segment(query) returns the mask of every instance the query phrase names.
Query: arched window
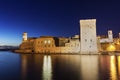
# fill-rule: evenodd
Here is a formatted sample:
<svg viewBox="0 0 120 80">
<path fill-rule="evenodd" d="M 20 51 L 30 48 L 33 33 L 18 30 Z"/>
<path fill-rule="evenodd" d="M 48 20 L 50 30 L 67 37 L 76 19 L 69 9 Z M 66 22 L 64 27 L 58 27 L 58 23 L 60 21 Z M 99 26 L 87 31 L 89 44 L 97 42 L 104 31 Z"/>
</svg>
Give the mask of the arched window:
<svg viewBox="0 0 120 80">
<path fill-rule="evenodd" d="M 45 40 L 44 42 L 46 45 L 47 41 L 47 40 Z"/>
<path fill-rule="evenodd" d="M 48 44 L 52 43 L 50 42 L 52 41 L 48 40 Z"/>
</svg>

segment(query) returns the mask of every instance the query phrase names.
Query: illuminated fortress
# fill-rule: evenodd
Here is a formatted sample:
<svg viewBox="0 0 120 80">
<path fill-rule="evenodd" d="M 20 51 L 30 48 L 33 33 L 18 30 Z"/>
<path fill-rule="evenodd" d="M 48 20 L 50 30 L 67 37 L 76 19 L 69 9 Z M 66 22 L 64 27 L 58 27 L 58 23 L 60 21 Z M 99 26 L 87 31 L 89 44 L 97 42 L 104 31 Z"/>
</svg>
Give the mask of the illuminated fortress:
<svg viewBox="0 0 120 80">
<path fill-rule="evenodd" d="M 119 41 L 120 42 L 119 38 L 115 38 L 113 39 L 112 29 L 108 31 L 108 35 L 103 37 L 104 36 L 96 36 L 96 19 L 87 19 L 85 20 L 80 20 L 80 33 L 81 31 L 80 35 L 76 35 L 72 37 L 67 38 L 63 37 L 44 36 L 41 36 L 37 38 L 35 37 L 28 38 L 26 32 L 23 33 L 23 40 L 19 47 L 19 50 L 14 51 L 16 52 L 25 53 L 71 53 L 75 54 L 73 53 L 86 54 L 100 54 L 97 52 L 105 51 L 103 52 L 114 51 L 120 51 L 120 45 Z"/>
</svg>

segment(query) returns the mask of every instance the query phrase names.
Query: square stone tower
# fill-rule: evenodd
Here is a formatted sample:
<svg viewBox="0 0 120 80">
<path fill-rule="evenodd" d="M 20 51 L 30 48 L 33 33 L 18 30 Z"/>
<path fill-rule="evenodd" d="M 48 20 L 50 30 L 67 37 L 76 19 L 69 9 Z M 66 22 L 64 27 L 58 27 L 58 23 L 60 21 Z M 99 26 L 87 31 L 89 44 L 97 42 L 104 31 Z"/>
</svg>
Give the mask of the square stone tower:
<svg viewBox="0 0 120 80">
<path fill-rule="evenodd" d="M 80 32 L 81 38 L 80 37 L 81 41 L 81 54 L 86 54 L 91 53 L 92 54 L 96 54 L 97 50 L 98 52 L 97 47 L 97 43 L 96 30 L 96 19 L 88 19 L 86 20 L 80 20 L 80 26 L 81 34 Z"/>
</svg>

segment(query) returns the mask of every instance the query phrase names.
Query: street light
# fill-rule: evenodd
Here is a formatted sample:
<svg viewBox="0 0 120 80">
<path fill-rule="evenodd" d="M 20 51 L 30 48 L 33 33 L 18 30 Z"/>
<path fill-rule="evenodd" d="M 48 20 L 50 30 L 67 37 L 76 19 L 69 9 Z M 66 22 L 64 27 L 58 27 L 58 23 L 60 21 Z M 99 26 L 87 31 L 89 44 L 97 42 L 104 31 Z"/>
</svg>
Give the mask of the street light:
<svg viewBox="0 0 120 80">
<path fill-rule="evenodd" d="M 109 45 L 107 49 L 109 51 L 115 51 L 116 49 L 115 45 L 112 43 L 110 44 Z"/>
</svg>

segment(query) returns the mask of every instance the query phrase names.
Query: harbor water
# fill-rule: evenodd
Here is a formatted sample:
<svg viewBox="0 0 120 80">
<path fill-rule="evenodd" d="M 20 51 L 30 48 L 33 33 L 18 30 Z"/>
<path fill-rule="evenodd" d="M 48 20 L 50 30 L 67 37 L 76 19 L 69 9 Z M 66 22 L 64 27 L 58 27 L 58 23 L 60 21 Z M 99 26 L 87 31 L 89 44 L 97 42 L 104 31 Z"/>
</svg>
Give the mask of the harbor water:
<svg viewBox="0 0 120 80">
<path fill-rule="evenodd" d="M 118 54 L 117 56 L 113 55 L 66 55 L 52 55 L 34 54 L 22 54 L 14 53 L 7 51 L 1 51 L 0 54 L 0 80 L 120 80 L 120 57 Z"/>
</svg>

